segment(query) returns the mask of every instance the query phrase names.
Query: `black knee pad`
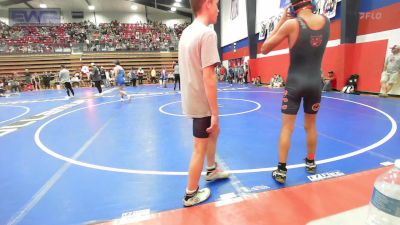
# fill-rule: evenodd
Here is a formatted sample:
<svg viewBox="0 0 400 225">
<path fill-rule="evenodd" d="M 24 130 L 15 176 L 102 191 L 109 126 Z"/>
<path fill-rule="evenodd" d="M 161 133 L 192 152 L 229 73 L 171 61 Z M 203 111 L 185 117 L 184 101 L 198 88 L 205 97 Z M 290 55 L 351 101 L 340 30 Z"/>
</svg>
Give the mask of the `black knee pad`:
<svg viewBox="0 0 400 225">
<path fill-rule="evenodd" d="M 208 138 L 209 136 L 209 135 L 206 130 L 206 129 L 210 127 L 211 123 L 211 116 L 207 117 L 199 118 L 193 118 L 193 136 L 197 138 Z"/>
</svg>

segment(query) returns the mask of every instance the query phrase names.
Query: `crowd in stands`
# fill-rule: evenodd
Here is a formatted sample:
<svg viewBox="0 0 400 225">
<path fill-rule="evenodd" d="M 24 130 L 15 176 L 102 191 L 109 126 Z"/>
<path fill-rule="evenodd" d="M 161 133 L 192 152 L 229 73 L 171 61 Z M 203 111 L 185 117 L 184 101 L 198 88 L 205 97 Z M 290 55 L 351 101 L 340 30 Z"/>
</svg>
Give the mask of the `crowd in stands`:
<svg viewBox="0 0 400 225">
<path fill-rule="evenodd" d="M 85 21 L 78 23 L 64 23 L 52 26 L 10 26 L 0 21 L 0 53 L 39 53 L 62 52 L 71 52 L 71 49 L 77 48 L 83 51 L 128 51 L 132 50 L 141 51 L 158 51 L 177 50 L 178 39 L 188 23 L 176 25 L 173 29 L 160 22 L 149 21 L 148 23 L 124 24 L 115 20 L 110 23 L 103 23 L 98 26 L 91 22 Z"/>
</svg>

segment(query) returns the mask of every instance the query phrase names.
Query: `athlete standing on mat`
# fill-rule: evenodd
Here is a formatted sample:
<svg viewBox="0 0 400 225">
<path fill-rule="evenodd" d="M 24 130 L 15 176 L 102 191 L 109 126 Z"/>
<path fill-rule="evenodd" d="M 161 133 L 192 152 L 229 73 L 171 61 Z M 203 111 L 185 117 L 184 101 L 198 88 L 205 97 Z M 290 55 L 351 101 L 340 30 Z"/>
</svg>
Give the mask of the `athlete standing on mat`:
<svg viewBox="0 0 400 225">
<path fill-rule="evenodd" d="M 101 78 L 100 70 L 99 69 L 95 63 L 91 63 L 92 69 L 92 74 L 91 78 L 94 83 L 96 88 L 97 88 L 98 92 L 99 93 L 94 95 L 96 96 L 102 96 Z"/>
<path fill-rule="evenodd" d="M 188 182 L 185 195 L 183 201 L 183 206 L 192 206 L 200 203 L 208 199 L 211 193 L 209 188 L 199 189 L 198 185 L 202 170 L 204 161 L 207 155 L 207 173 L 205 179 L 211 181 L 218 179 L 228 178 L 229 174 L 218 169 L 217 163 L 215 161 L 216 146 L 219 130 L 217 95 L 217 83 L 214 70 L 216 64 L 220 63 L 217 45 L 217 36 L 214 30 L 207 26 L 217 23 L 218 11 L 218 0 L 191 0 L 191 6 L 196 18 L 193 23 L 186 28 L 183 32 L 179 44 L 179 73 L 181 77 L 182 85 L 181 93 L 183 113 L 187 116 L 193 119 L 193 137 L 194 147 L 189 168 Z"/>
<path fill-rule="evenodd" d="M 59 73 L 59 76 L 60 84 L 61 82 L 64 86 L 66 90 L 68 97 L 66 98 L 70 98 L 70 91 L 72 95 L 73 98 L 74 96 L 74 92 L 72 88 L 72 86 L 70 82 L 70 74 L 68 70 L 66 69 L 64 65 L 61 65 L 61 69 Z"/>
<path fill-rule="evenodd" d="M 291 7 L 286 8 L 279 23 L 268 39 L 264 43 L 262 47 L 262 53 L 267 54 L 275 47 L 284 40 L 288 39 L 290 51 L 290 64 L 287 81 L 282 101 L 282 126 L 279 143 L 279 161 L 278 168 L 272 172 L 272 176 L 278 182 L 283 184 L 286 180 L 287 169 L 286 165 L 290 143 L 291 136 L 293 131 L 297 113 L 303 98 L 304 118 L 304 127 L 306 132 L 307 152 L 307 156 L 305 159 L 306 172 L 311 173 L 316 173 L 315 155 L 317 139 L 316 122 L 316 115 L 320 107 L 321 95 L 321 63 L 329 37 L 330 27 L 329 19 L 325 16 L 312 14 L 313 5 L 311 1 L 303 0 L 291 0 Z M 296 18 L 292 19 L 288 19 L 288 10 L 293 14 L 297 14 Z"/>
<path fill-rule="evenodd" d="M 124 96 L 128 99 L 126 100 L 130 100 L 130 96 L 123 90 L 124 88 L 125 83 L 124 80 L 125 71 L 124 70 L 120 65 L 119 59 L 114 62 L 115 65 L 114 70 L 115 81 L 119 91 L 119 93 L 121 97 L 121 101 L 124 101 Z"/>
</svg>

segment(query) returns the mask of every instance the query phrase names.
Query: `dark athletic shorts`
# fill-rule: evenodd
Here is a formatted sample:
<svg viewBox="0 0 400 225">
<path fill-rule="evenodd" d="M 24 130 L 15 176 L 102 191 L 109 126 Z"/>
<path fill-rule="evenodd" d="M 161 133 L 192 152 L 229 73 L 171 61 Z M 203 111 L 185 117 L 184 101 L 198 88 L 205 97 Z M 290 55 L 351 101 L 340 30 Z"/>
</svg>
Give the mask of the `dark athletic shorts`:
<svg viewBox="0 0 400 225">
<path fill-rule="evenodd" d="M 206 129 L 210 127 L 211 123 L 211 116 L 207 116 L 209 117 L 197 118 L 193 118 L 193 136 L 197 138 L 208 138 L 209 136 L 209 135 L 206 130 Z"/>
<path fill-rule="evenodd" d="M 321 89 L 317 88 L 311 89 L 313 88 L 304 89 L 303 91 L 294 89 L 288 89 L 285 89 L 284 94 L 282 99 L 282 103 L 281 112 L 285 114 L 293 115 L 297 115 L 302 99 L 303 99 L 303 108 L 305 113 L 310 114 L 316 114 L 320 108 L 321 96 Z"/>
</svg>

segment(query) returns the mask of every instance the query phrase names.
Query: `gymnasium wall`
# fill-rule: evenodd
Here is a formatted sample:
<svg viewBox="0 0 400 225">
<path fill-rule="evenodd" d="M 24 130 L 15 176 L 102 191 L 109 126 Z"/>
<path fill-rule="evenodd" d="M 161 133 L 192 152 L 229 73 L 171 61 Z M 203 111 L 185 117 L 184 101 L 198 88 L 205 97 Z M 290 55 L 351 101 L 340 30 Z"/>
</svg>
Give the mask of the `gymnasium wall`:
<svg viewBox="0 0 400 225">
<path fill-rule="evenodd" d="M 220 13 L 222 23 L 221 24 L 221 46 L 224 46 L 246 38 L 247 38 L 247 21 L 246 4 L 246 0 L 221 0 L 221 4 Z M 238 14 L 236 18 L 232 19 L 231 17 L 232 1 L 238 1 Z"/>
<path fill-rule="evenodd" d="M 358 32 L 357 43 L 370 43 L 381 40 L 387 42 L 387 46 L 379 51 L 383 51 L 383 58 L 377 58 L 377 60 L 384 62 L 391 52 L 390 47 L 396 44 L 400 46 L 400 21 L 398 18 L 400 14 L 400 0 L 376 0 L 374 1 L 367 1 L 361 5 L 361 12 Z M 369 78 L 374 77 L 374 81 L 368 82 L 368 86 L 374 86 L 375 90 L 379 91 L 381 73 L 383 69 L 383 62 L 380 70 L 377 74 L 372 74 L 367 70 L 364 74 Z M 400 95 L 400 83 L 396 84 L 390 93 L 391 94 Z M 368 63 L 374 63 L 374 59 L 367 63 L 367 68 L 372 68 Z M 374 50 L 367 53 L 375 55 L 378 53 Z"/>
<path fill-rule="evenodd" d="M 112 12 L 104 11 L 96 12 L 96 18 L 92 11 L 84 11 L 84 19 L 73 19 L 70 11 L 63 11 L 61 15 L 61 22 L 64 23 L 79 22 L 85 20 L 91 21 L 97 24 L 104 23 L 108 23 L 113 20 L 117 20 L 123 23 L 134 23 L 139 22 L 146 23 L 146 15 L 142 13 L 122 12 Z M 171 27 L 175 24 L 180 24 L 186 22 L 190 22 L 191 18 L 186 17 L 173 13 L 166 12 L 161 10 L 155 9 L 148 7 L 148 12 L 147 16 L 149 20 L 156 21 L 161 21 Z M 0 20 L 8 24 L 8 10 L 0 10 Z"/>
<path fill-rule="evenodd" d="M 280 0 L 267 0 L 269 1 L 261 0 L 257 0 L 256 5 L 257 3 L 256 16 L 256 26 L 255 24 L 256 33 L 259 33 L 260 31 L 261 26 L 261 22 L 266 20 L 270 18 L 272 16 L 277 15 L 282 11 L 280 8 Z"/>
<path fill-rule="evenodd" d="M 384 64 L 385 59 L 390 51 L 389 47 L 395 44 L 400 44 L 400 21 L 397 16 L 400 15 L 400 4 L 398 0 L 363 0 L 360 4 L 360 20 L 356 44 L 340 44 L 340 28 L 341 24 L 340 17 L 331 21 L 331 33 L 322 66 L 324 72 L 331 70 L 335 71 L 335 75 L 337 79 L 336 89 L 342 89 L 348 77 L 352 74 L 356 73 L 360 75 L 359 90 L 361 91 L 378 93 L 380 90 L 380 79 Z M 252 77 L 260 75 L 263 82 L 268 82 L 274 73 L 278 73 L 286 77 L 289 63 L 288 48 L 288 43 L 282 43 L 272 52 L 266 56 L 261 54 L 260 49 L 263 42 L 258 42 L 258 57 L 249 61 L 251 69 L 250 73 Z M 223 49 L 223 59 L 239 56 L 232 53 L 231 49 L 225 46 Z M 390 93 L 400 95 L 400 87 L 399 83 Z M 245 43 L 247 39 L 239 41 Z M 242 52 L 239 48 L 236 52 Z"/>
<path fill-rule="evenodd" d="M 8 20 L 9 22 L 8 15 L 8 11 L 2 10 L 0 10 L 0 21 L 5 22 L 3 23 L 9 24 Z"/>
</svg>

